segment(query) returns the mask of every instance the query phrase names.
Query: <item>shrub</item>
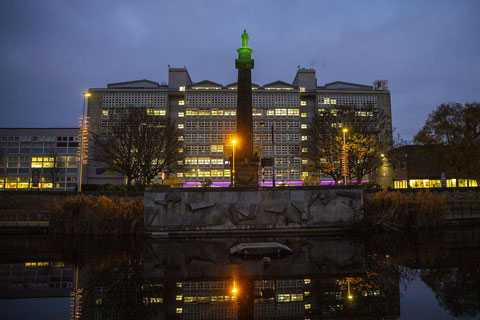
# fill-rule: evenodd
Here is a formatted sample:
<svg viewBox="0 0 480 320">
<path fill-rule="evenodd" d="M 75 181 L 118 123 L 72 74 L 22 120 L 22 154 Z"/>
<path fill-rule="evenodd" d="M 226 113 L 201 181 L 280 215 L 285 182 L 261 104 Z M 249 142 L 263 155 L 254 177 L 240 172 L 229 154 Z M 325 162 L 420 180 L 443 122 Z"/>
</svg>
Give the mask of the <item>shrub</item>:
<svg viewBox="0 0 480 320">
<path fill-rule="evenodd" d="M 128 234 L 140 232 L 143 225 L 143 202 L 142 198 L 131 198 L 98 196 L 75 195 L 77 196 L 67 197 L 62 201 L 58 202 L 51 219 L 52 231 L 56 233 L 95 234 Z"/>
</svg>

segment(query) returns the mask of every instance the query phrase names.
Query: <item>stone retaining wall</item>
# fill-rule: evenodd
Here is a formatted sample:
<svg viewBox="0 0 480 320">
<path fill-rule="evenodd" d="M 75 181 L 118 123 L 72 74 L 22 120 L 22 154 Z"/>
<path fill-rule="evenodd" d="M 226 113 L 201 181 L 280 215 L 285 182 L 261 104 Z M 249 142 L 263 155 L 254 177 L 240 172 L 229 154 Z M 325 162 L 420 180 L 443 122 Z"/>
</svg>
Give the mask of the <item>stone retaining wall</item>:
<svg viewBox="0 0 480 320">
<path fill-rule="evenodd" d="M 249 230 L 297 228 L 303 228 L 337 226 L 349 226 L 354 222 L 362 217 L 363 197 L 363 190 L 323 189 L 252 190 L 210 189 L 168 189 L 164 191 L 146 192 L 144 196 L 144 215 L 146 232 L 164 231 L 195 230 Z"/>
</svg>

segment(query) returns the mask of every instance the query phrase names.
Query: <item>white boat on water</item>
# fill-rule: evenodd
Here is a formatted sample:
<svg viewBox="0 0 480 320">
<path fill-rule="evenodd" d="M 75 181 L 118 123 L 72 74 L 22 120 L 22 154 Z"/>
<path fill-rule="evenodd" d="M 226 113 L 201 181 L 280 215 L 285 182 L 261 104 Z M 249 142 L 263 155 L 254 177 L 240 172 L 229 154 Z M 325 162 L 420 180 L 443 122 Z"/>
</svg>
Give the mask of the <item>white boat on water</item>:
<svg viewBox="0 0 480 320">
<path fill-rule="evenodd" d="M 241 243 L 234 246 L 230 248 L 230 255 L 245 256 L 243 257 L 250 256 L 273 257 L 287 255 L 293 252 L 289 247 L 283 244 L 276 242 L 256 242 L 252 243 Z"/>
</svg>

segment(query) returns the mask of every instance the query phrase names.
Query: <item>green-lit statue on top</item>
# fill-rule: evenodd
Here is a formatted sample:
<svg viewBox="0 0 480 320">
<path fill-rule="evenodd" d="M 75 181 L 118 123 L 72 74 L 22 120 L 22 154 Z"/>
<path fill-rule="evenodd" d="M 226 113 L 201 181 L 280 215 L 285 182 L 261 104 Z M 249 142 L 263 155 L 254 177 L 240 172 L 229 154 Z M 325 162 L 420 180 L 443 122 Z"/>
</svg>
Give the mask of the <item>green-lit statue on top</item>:
<svg viewBox="0 0 480 320">
<path fill-rule="evenodd" d="M 248 47 L 248 44 L 249 36 L 245 29 L 241 36 L 242 41 L 242 45 L 241 47 L 237 49 L 238 54 L 238 58 L 236 60 L 236 65 L 237 69 L 252 69 L 254 64 L 254 62 L 251 56 L 253 50 L 252 49 Z"/>
<path fill-rule="evenodd" d="M 242 39 L 242 47 L 244 48 L 248 48 L 248 41 L 249 37 L 247 32 L 245 31 L 247 30 L 244 30 L 241 37 Z"/>
</svg>

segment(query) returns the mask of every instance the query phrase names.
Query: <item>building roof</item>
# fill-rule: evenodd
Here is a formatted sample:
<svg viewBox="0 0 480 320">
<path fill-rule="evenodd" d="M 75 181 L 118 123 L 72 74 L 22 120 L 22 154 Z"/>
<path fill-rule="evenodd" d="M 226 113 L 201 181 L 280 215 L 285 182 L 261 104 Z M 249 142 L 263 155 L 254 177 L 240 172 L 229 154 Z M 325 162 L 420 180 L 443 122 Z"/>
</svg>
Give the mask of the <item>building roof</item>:
<svg viewBox="0 0 480 320">
<path fill-rule="evenodd" d="M 319 89 L 325 89 L 346 90 L 353 90 L 357 89 L 362 90 L 373 90 L 373 87 L 369 85 L 365 85 L 361 84 L 347 82 L 341 81 L 334 81 L 336 82 L 331 82 L 326 84 L 323 86 L 319 87 Z"/>
<path fill-rule="evenodd" d="M 264 88 L 295 88 L 295 86 L 291 84 L 284 81 L 278 80 L 270 83 L 268 83 L 262 86 Z"/>
<path fill-rule="evenodd" d="M 223 87 L 223 85 L 212 81 L 210 80 L 201 80 L 201 81 L 193 83 L 192 86 L 193 87 Z"/>
<path fill-rule="evenodd" d="M 146 79 L 139 79 L 141 80 L 136 80 L 123 82 L 111 83 L 107 84 L 107 88 L 157 88 L 162 86 L 157 82 Z"/>
</svg>

